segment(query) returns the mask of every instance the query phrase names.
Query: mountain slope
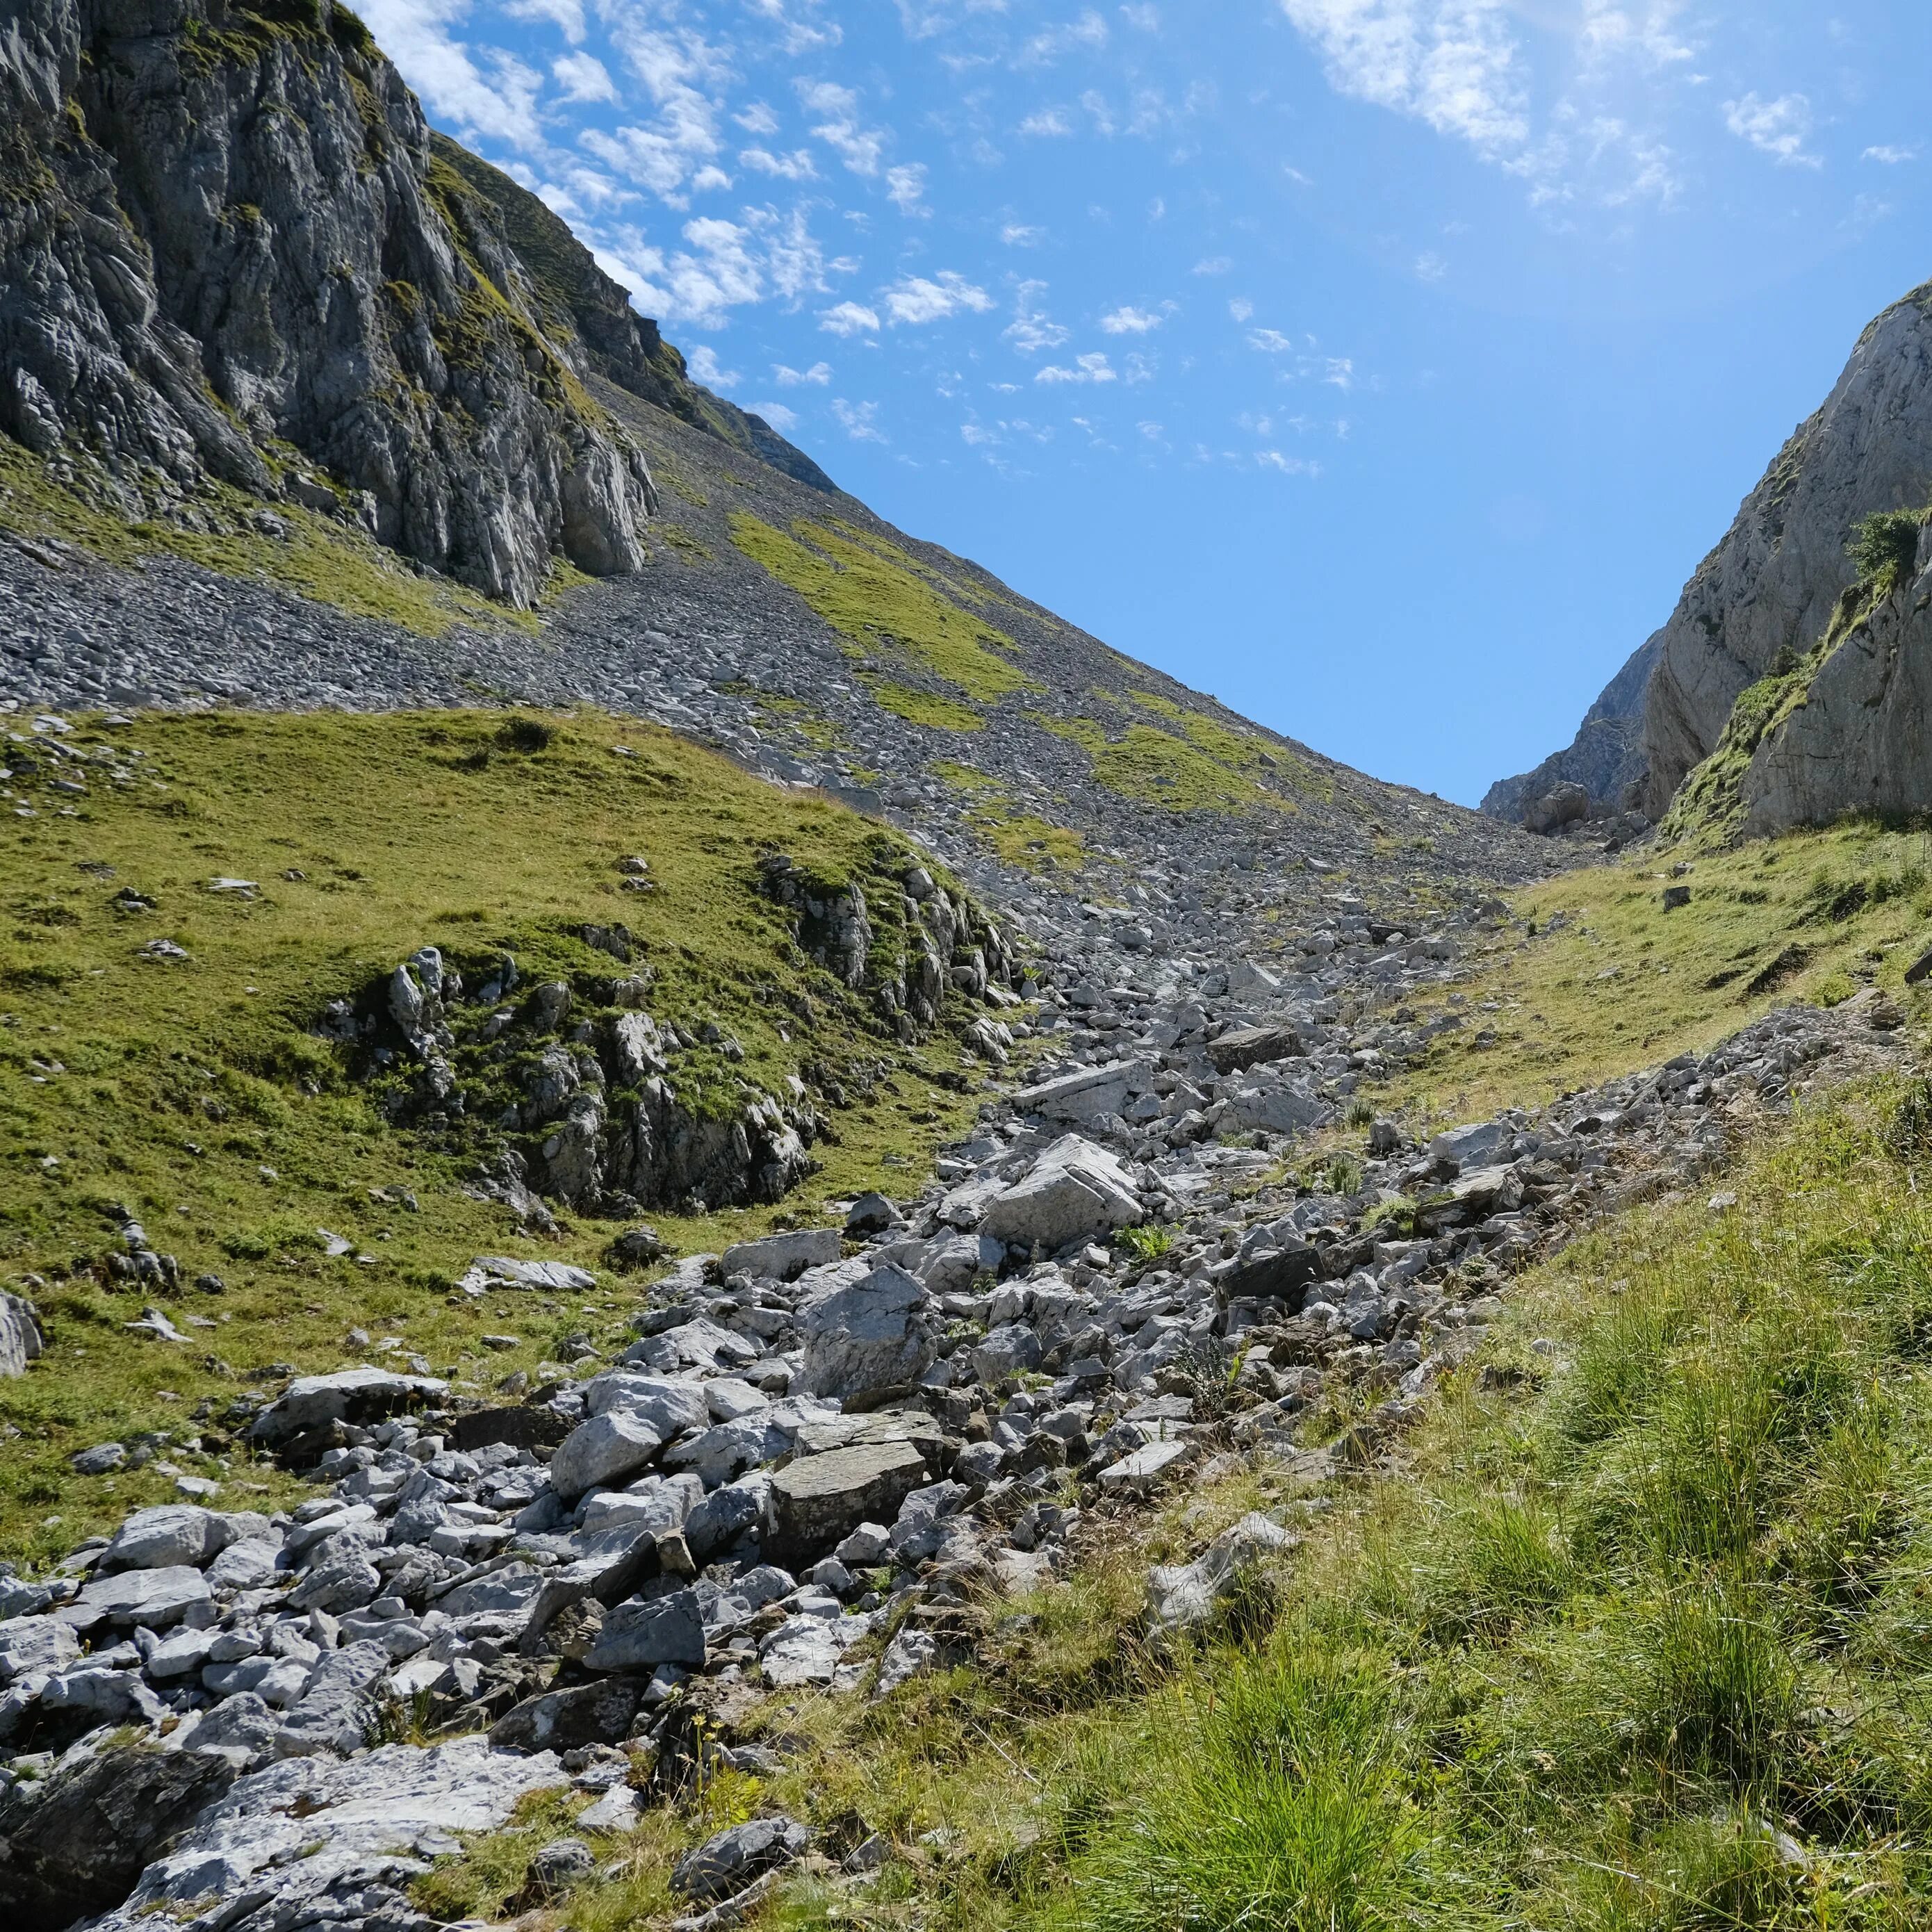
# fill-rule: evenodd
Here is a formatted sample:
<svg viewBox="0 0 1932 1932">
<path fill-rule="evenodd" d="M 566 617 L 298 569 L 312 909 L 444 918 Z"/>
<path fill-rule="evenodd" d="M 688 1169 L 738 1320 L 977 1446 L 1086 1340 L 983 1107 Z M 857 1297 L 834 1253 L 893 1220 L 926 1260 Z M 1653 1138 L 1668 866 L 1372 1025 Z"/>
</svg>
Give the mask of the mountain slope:
<svg viewBox="0 0 1932 1932">
<path fill-rule="evenodd" d="M 1856 526 L 1872 514 L 1915 509 L 1932 500 L 1932 284 L 1890 307 L 1865 329 L 1829 397 L 1784 446 L 1720 543 L 1698 568 L 1669 621 L 1632 660 L 1593 710 L 1576 746 L 1529 776 L 1494 788 L 1484 807 L 1514 819 L 1550 774 L 1594 785 L 1586 767 L 1612 742 L 1601 723 L 1634 715 L 1622 707 L 1638 694 L 1627 688 L 1647 652 L 1655 660 L 1641 692 L 1640 730 L 1619 726 L 1621 782 L 1642 782 L 1642 808 L 1661 818 L 1693 770 L 1718 752 L 1742 694 L 1775 674 L 1784 678 L 1826 644 L 1844 642 L 1842 602 L 1862 577 L 1846 548 Z M 1800 822 L 1886 802 L 1922 807 L 1926 791 L 1888 762 L 1926 716 L 1892 682 L 1885 704 L 1900 722 L 1898 742 L 1856 729 L 1854 716 L 1829 705 L 1812 717 L 1802 759 L 1812 770 L 1800 785 L 1779 778 L 1752 822 L 1762 826 Z M 1768 714 L 1760 700 L 1740 729 L 1757 732 Z M 1888 644 L 1912 658 L 1910 640 L 1893 633 Z M 1852 732 L 1818 735 L 1828 716 Z M 1726 760 L 1736 761 L 1736 734 Z"/>
</svg>

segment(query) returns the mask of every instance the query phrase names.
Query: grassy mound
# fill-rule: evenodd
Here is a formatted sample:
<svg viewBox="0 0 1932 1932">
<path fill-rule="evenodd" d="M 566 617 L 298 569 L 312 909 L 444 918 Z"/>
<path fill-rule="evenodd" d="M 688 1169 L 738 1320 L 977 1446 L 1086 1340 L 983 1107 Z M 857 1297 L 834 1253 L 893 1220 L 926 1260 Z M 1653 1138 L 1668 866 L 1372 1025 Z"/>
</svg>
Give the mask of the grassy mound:
<svg viewBox="0 0 1932 1932">
<path fill-rule="evenodd" d="M 166 1434 L 154 1461 L 226 1480 L 233 1499 L 262 1473 L 240 1462 L 218 1418 L 229 1400 L 280 1364 L 310 1370 L 415 1357 L 478 1389 L 539 1366 L 577 1334 L 606 1349 L 622 1335 L 628 1294 L 447 1306 L 446 1290 L 476 1253 L 520 1252 L 603 1266 L 614 1225 L 568 1216 L 556 1242 L 522 1241 L 506 1210 L 470 1196 L 466 1159 L 394 1127 L 316 1028 L 330 1000 L 358 992 L 425 943 L 460 958 L 512 952 L 528 985 L 613 963 L 584 945 L 581 928 L 622 922 L 634 936 L 654 1016 L 696 1035 L 712 1023 L 740 1049 L 694 1048 L 690 1078 L 776 1092 L 801 1076 L 836 1133 L 815 1150 L 823 1172 L 781 1208 L 653 1221 L 681 1252 L 704 1251 L 780 1220 L 816 1219 L 821 1201 L 917 1172 L 970 1111 L 951 1036 L 913 1049 L 884 1036 L 869 1006 L 797 952 L 785 914 L 758 890 L 758 858 L 776 847 L 822 880 L 867 883 L 881 953 L 890 950 L 906 849 L 878 826 L 826 802 L 771 788 L 669 734 L 590 715 L 507 722 L 498 714 L 362 717 L 213 715 L 76 730 L 63 758 L 16 732 L 8 767 L 19 812 L 0 844 L 0 1246 L 7 1286 L 36 1300 L 52 1330 L 49 1354 L 22 1379 L 0 1384 L 0 1423 L 15 1431 L 0 1468 L 0 1550 L 14 1556 L 64 1550 L 100 1521 L 173 1492 L 165 1469 L 80 1479 L 67 1458 L 94 1442 Z M 182 1288 L 164 1307 L 189 1342 L 169 1345 L 125 1329 L 154 1298 L 106 1276 L 123 1210 L 180 1263 Z M 655 890 L 625 890 L 622 860 L 645 858 Z"/>
</svg>

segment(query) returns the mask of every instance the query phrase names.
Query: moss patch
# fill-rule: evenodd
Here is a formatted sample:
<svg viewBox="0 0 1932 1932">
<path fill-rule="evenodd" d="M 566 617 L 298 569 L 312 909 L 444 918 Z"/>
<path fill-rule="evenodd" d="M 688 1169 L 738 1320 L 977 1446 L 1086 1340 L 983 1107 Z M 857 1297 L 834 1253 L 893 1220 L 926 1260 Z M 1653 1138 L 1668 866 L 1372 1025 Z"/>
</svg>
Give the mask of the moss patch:
<svg viewBox="0 0 1932 1932">
<path fill-rule="evenodd" d="M 1117 736 L 1093 719 L 1034 714 L 1034 722 L 1058 736 L 1082 747 L 1091 760 L 1095 780 L 1118 794 L 1178 812 L 1198 810 L 1231 812 L 1265 808 L 1292 811 L 1294 805 L 1194 743 L 1148 724 L 1134 722 Z"/>
<path fill-rule="evenodd" d="M 981 714 L 968 705 L 892 681 L 880 680 L 868 684 L 872 696 L 881 707 L 908 722 L 928 728 L 971 734 L 984 729 L 986 721 Z"/>
</svg>

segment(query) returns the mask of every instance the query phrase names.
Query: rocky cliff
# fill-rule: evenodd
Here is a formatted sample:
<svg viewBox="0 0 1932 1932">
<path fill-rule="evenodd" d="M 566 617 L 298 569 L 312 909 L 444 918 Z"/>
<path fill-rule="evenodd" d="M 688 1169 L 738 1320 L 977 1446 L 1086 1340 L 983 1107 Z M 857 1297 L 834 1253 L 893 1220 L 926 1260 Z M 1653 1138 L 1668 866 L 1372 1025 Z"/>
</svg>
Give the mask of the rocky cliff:
<svg viewBox="0 0 1932 1932">
<path fill-rule="evenodd" d="M 200 530 L 220 526 L 223 486 L 340 514 L 410 557 L 518 605 L 532 601 L 558 554 L 593 575 L 631 572 L 643 560 L 637 529 L 652 508 L 652 481 L 637 445 L 584 391 L 570 354 L 544 331 L 530 278 L 507 244 L 500 217 L 434 149 L 416 100 L 352 13 L 327 1 L 10 0 L 0 34 L 0 427 L 48 460 L 61 480 L 119 511 Z"/>
<path fill-rule="evenodd" d="M 1630 657 L 1592 706 L 1571 744 L 1526 774 L 1496 782 L 1484 796 L 1480 810 L 1510 824 L 1529 824 L 1534 807 L 1565 786 L 1580 787 L 1600 813 L 1638 802 L 1646 767 L 1643 744 L 1645 697 L 1660 649 L 1660 634 L 1652 637 Z"/>
<path fill-rule="evenodd" d="M 1786 443 L 1720 543 L 1698 568 L 1669 621 L 1640 651 L 1592 710 L 1575 745 L 1529 775 L 1492 788 L 1484 809 L 1514 820 L 1557 782 L 1574 779 L 1601 798 L 1600 783 L 1642 784 L 1637 802 L 1651 818 L 1663 816 L 1693 770 L 1724 748 L 1728 766 L 1739 762 L 1738 734 L 1725 736 L 1742 695 L 1771 677 L 1787 678 L 1826 643 L 1844 644 L 1840 604 L 1860 575 L 1846 547 L 1856 526 L 1872 514 L 1916 508 L 1932 498 L 1932 284 L 1889 308 L 1867 328 L 1829 397 Z M 1809 748 L 1770 754 L 1749 788 L 1754 824 L 1820 818 L 1896 798 L 1916 810 L 1927 801 L 1906 766 L 1860 761 L 1894 758 L 1925 717 L 1910 713 L 1910 612 L 1874 614 L 1894 654 L 1886 674 L 1885 729 L 1822 701 L 1846 680 L 1858 681 L 1868 646 L 1828 672 L 1801 736 Z M 1768 777 L 1793 760 L 1810 769 L 1802 784 Z M 1756 703 L 1740 731 L 1757 734 L 1771 712 Z M 1842 741 L 1820 740 L 1829 719 L 1844 724 Z M 1721 788 L 1736 802 L 1734 771 Z"/>
</svg>

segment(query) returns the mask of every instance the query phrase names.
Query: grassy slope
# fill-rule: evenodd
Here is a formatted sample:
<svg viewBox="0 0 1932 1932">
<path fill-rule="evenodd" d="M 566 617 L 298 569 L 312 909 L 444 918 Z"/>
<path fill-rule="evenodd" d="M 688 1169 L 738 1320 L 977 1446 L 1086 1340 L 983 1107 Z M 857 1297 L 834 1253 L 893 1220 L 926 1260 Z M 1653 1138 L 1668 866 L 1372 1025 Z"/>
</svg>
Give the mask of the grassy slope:
<svg viewBox="0 0 1932 1932">
<path fill-rule="evenodd" d="M 1698 1204 L 1642 1210 L 1520 1281 L 1480 1354 L 1447 1383 L 1396 1473 L 1342 1478 L 1317 1510 L 1301 1504 L 1289 1472 L 1235 1473 L 1172 1501 L 1149 1532 L 1118 1534 L 1072 1582 L 1021 1605 L 992 1630 L 980 1666 L 912 1685 L 880 1706 L 812 1696 L 773 1700 L 764 1720 L 791 1755 L 772 1779 L 724 1774 L 617 1846 L 616 1873 L 572 1897 L 568 1924 L 610 1932 L 664 1912 L 670 1860 L 721 1824 L 778 1808 L 811 1822 L 836 1855 L 868 1828 L 892 1840 L 891 1862 L 867 1892 L 802 1877 L 758 1921 L 771 1927 L 1184 1932 L 1718 1932 L 1726 1928 L 1906 1928 L 1932 1912 L 1932 1757 L 1923 1719 L 1932 1682 L 1932 1400 L 1922 1364 L 1932 1306 L 1932 1219 L 1907 1178 L 1932 1148 L 1899 1131 L 1895 1094 L 1881 1091 L 1800 1120 L 1738 1174 L 1738 1209 L 1718 1218 Z M 1138 1628 L 1143 1564 L 1178 1559 L 1253 1506 L 1282 1508 L 1305 1541 L 1204 1646 L 1174 1654 L 1144 1642 Z M 532 1852 L 585 1801 L 564 1798 L 437 1873 L 425 1894 L 444 1913 L 504 1912 Z"/>
<path fill-rule="evenodd" d="M 101 1520 L 170 1492 L 152 1472 L 89 1482 L 68 1473 L 66 1457 L 92 1442 L 165 1427 L 185 1438 L 190 1410 L 273 1362 L 331 1369 L 357 1358 L 344 1337 L 356 1325 L 480 1384 L 538 1364 L 572 1333 L 614 1342 L 634 1293 L 448 1307 L 442 1291 L 476 1252 L 548 1253 L 596 1266 L 615 1228 L 578 1218 L 554 1246 L 518 1240 L 506 1211 L 464 1196 L 458 1164 L 385 1125 L 310 1028 L 328 998 L 356 991 L 424 942 L 459 956 L 508 946 L 528 983 L 602 964 L 564 929 L 572 923 L 626 922 L 657 974 L 652 1011 L 679 1024 L 716 1018 L 746 1048 L 743 1072 L 770 1091 L 809 1054 L 834 1068 L 886 1062 L 877 1094 L 836 1116 L 843 1144 L 817 1149 L 825 1171 L 782 1208 L 653 1220 L 683 1252 L 706 1250 L 856 1190 L 919 1172 L 969 1106 L 926 1078 L 958 1067 L 946 1036 L 917 1052 L 882 1041 L 839 990 L 791 952 L 782 915 L 754 890 L 757 854 L 778 845 L 824 876 L 861 876 L 899 849 L 878 826 L 832 806 L 758 784 L 716 757 L 638 724 L 573 716 L 541 754 L 504 749 L 497 717 L 442 712 L 429 716 L 154 718 L 68 740 L 148 752 L 124 788 L 94 776 L 68 818 L 36 787 L 37 817 L 0 818 L 0 1246 L 8 1286 L 29 1272 L 54 1336 L 50 1356 L 22 1381 L 0 1384 L 0 1418 L 22 1432 L 0 1464 L 0 1550 L 14 1555 L 62 1550 Z M 187 1278 L 220 1274 L 226 1294 L 182 1294 L 168 1312 L 214 1323 L 180 1348 L 128 1335 L 146 1300 L 65 1270 L 113 1244 L 109 1202 L 131 1208 Z M 648 856 L 658 892 L 620 892 L 618 861 Z M 317 1228 L 348 1238 L 378 1264 L 325 1257 Z M 775 994 L 804 991 L 820 1012 L 808 1036 Z M 139 949 L 164 935 L 186 947 L 192 964 L 153 963 Z M 208 892 L 222 874 L 262 883 L 254 902 Z M 127 916 L 108 904 L 124 886 L 158 901 L 155 912 Z M 370 1190 L 410 1187 L 420 1213 L 378 1204 Z M 482 1350 L 484 1332 L 520 1335 L 514 1351 Z M 874 922 L 890 921 L 897 898 L 874 891 Z"/>
<path fill-rule="evenodd" d="M 1463 986 L 1465 1027 L 1438 1038 L 1422 1068 L 1394 1084 L 1392 1102 L 1437 1116 L 1478 1118 L 1510 1105 L 1531 1106 L 1686 1051 L 1702 1051 L 1774 1006 L 1801 998 L 1833 1001 L 1870 982 L 1900 990 L 1904 971 L 1932 938 L 1932 836 L 1855 822 L 1736 848 L 1678 847 L 1559 877 L 1510 898 L 1516 914 L 1537 923 L 1534 938 L 1508 932 Z M 1666 913 L 1662 895 L 1673 884 L 1690 887 L 1690 905 Z M 1422 1018 L 1447 1010 L 1440 999 L 1414 1004 Z M 1681 880 L 1671 875 L 1679 862 L 1691 868 Z"/>
</svg>

